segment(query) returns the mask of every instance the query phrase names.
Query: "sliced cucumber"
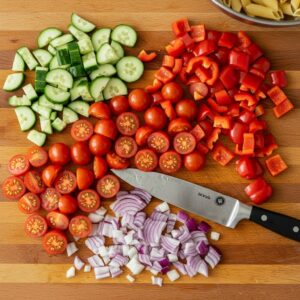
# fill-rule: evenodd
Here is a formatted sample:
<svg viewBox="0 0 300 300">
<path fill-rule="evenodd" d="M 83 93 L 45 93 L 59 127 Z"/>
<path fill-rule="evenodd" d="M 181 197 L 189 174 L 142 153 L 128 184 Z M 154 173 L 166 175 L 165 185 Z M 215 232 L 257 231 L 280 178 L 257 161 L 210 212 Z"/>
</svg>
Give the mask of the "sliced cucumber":
<svg viewBox="0 0 300 300">
<path fill-rule="evenodd" d="M 95 79 L 91 82 L 90 89 L 90 93 L 94 99 L 95 101 L 99 101 L 103 100 L 103 98 L 102 91 L 104 90 L 110 79 L 109 77 L 99 77 Z"/>
<path fill-rule="evenodd" d="M 91 52 L 87 54 L 83 56 L 82 55 L 82 60 L 84 68 L 88 73 L 91 72 L 97 68 L 97 62 L 96 57 L 94 52 Z"/>
<path fill-rule="evenodd" d="M 26 95 L 21 96 L 23 97 L 18 97 L 14 95 L 15 96 L 11 96 L 8 100 L 8 104 L 11 106 L 17 107 L 20 106 L 31 106 L 31 102 Z"/>
<path fill-rule="evenodd" d="M 117 25 L 113 30 L 111 36 L 112 40 L 113 40 L 122 44 L 123 45 L 130 47 L 132 47 L 136 44 L 137 38 L 137 34 L 135 30 L 131 27 L 127 25 Z"/>
<path fill-rule="evenodd" d="M 46 82 L 51 84 L 57 86 L 69 89 L 72 88 L 73 84 L 73 78 L 71 74 L 66 70 L 60 69 L 55 69 L 48 72 L 46 78 Z"/>
<path fill-rule="evenodd" d="M 144 70 L 144 66 L 142 62 L 137 58 L 133 56 L 126 56 L 119 60 L 119 61 L 116 66 L 118 76 L 123 80 L 126 82 L 133 82 L 138 80 L 143 74 Z"/>
<path fill-rule="evenodd" d="M 51 124 L 51 120 L 49 119 L 45 119 L 42 117 L 40 117 L 40 125 L 41 131 L 47 134 L 52 134 L 53 132 Z"/>
<path fill-rule="evenodd" d="M 41 49 L 37 49 L 33 51 L 33 54 L 38 61 L 41 66 L 46 67 L 49 65 L 51 60 L 52 60 L 52 56 L 47 50 Z"/>
<path fill-rule="evenodd" d="M 128 92 L 127 87 L 123 81 L 118 78 L 111 78 L 107 85 L 106 86 L 103 92 L 104 98 L 107 99 L 105 100 L 110 99 L 115 96 L 122 95 L 127 95 Z"/>
<path fill-rule="evenodd" d="M 52 112 L 50 116 L 50 120 L 53 121 L 56 119 L 57 115 L 57 111 L 52 111 Z"/>
<path fill-rule="evenodd" d="M 67 106 L 71 109 L 77 113 L 83 116 L 88 117 L 89 115 L 89 105 L 88 103 L 84 101 L 77 100 L 72 102 Z"/>
<path fill-rule="evenodd" d="M 90 22 L 77 15 L 76 13 L 72 13 L 71 19 L 72 25 L 73 25 L 78 29 L 84 32 L 90 32 L 95 29 L 96 26 Z"/>
<path fill-rule="evenodd" d="M 78 30 L 75 26 L 71 25 L 69 25 L 68 29 L 73 36 L 78 40 L 89 38 L 89 35 L 88 35 L 80 30 Z"/>
<path fill-rule="evenodd" d="M 58 60 L 56 54 L 52 59 L 50 63 L 49 68 L 50 70 L 57 69 L 66 69 L 71 65 L 59 65 Z"/>
<path fill-rule="evenodd" d="M 51 108 L 46 107 L 42 106 L 39 105 L 38 101 L 36 102 L 34 102 L 31 107 L 33 111 L 34 111 L 40 115 L 46 118 L 46 119 L 50 119 L 51 112 L 52 112 Z"/>
<path fill-rule="evenodd" d="M 58 88 L 54 87 L 50 85 L 46 85 L 45 90 L 45 94 L 48 99 L 52 102 L 58 104 L 64 104 L 68 101 L 70 97 L 70 93 L 66 91 L 64 91 Z"/>
<path fill-rule="evenodd" d="M 94 51 L 93 45 L 91 39 L 83 39 L 79 41 L 78 42 L 78 46 L 81 54 L 87 54 L 93 51 Z"/>
<path fill-rule="evenodd" d="M 69 52 L 67 46 L 63 46 L 62 48 L 57 48 L 57 55 L 56 53 L 58 63 L 60 66 L 72 64 L 71 63 Z"/>
<path fill-rule="evenodd" d="M 43 93 L 46 85 L 46 81 L 45 81 L 48 70 L 48 68 L 42 67 L 36 67 L 35 74 L 35 91 L 38 93 Z"/>
<path fill-rule="evenodd" d="M 49 44 L 47 49 L 50 54 L 51 52 L 52 56 L 54 56 L 56 55 L 56 49 L 52 46 Z"/>
<path fill-rule="evenodd" d="M 50 42 L 50 45 L 54 47 L 55 48 L 65 45 L 70 42 L 74 40 L 72 35 L 68 33 L 66 34 L 65 34 L 54 39 Z"/>
<path fill-rule="evenodd" d="M 17 53 L 16 53 L 14 57 L 12 68 L 13 71 L 25 71 L 25 63 L 21 56 Z"/>
<path fill-rule="evenodd" d="M 100 64 L 106 64 L 117 61 L 118 60 L 118 56 L 112 46 L 107 43 L 106 43 L 101 46 L 101 47 L 97 52 L 97 62 Z"/>
<path fill-rule="evenodd" d="M 57 104 L 53 103 L 47 99 L 48 98 L 44 95 L 41 95 L 38 102 L 39 106 L 45 107 L 58 111 L 62 111 L 63 109 L 63 105 L 61 104 Z"/>
<path fill-rule="evenodd" d="M 56 131 L 60 132 L 68 125 L 65 122 L 58 117 L 52 122 L 52 126 Z"/>
<path fill-rule="evenodd" d="M 24 106 L 20 106 L 15 109 L 15 111 L 20 127 L 22 131 L 26 131 L 30 129 L 35 125 L 36 119 L 35 113 L 33 112 L 31 108 Z"/>
<path fill-rule="evenodd" d="M 73 101 L 79 98 L 80 97 L 80 93 L 78 88 L 77 88 L 80 84 L 81 83 L 85 81 L 87 81 L 86 77 L 81 79 L 77 79 L 76 82 L 75 80 L 72 88 L 70 91 L 70 95 L 71 101 Z"/>
<path fill-rule="evenodd" d="M 45 144 L 46 138 L 46 134 L 33 129 L 28 133 L 27 138 L 29 140 L 33 143 L 39 146 L 43 146 Z"/>
<path fill-rule="evenodd" d="M 64 107 L 63 112 L 63 117 L 62 117 L 64 122 L 67 124 L 69 124 L 73 123 L 79 119 L 78 114 L 74 111 L 71 109 L 67 107 Z"/>
<path fill-rule="evenodd" d="M 25 79 L 25 74 L 23 73 L 15 73 L 13 74 L 9 74 L 7 77 L 3 86 L 3 89 L 6 91 L 10 91 L 8 92 L 14 91 L 20 88 L 22 85 Z"/>
<path fill-rule="evenodd" d="M 38 66 L 38 63 L 30 51 L 27 47 L 22 47 L 17 50 L 18 53 L 22 58 L 25 62 L 29 69 L 32 70 L 37 66 Z"/>
<path fill-rule="evenodd" d="M 117 63 L 117 61 L 123 57 L 124 57 L 124 50 L 120 43 L 113 41 L 112 41 L 110 45 L 111 45 L 111 46 L 115 51 L 116 55 L 117 53 L 118 58 L 117 60 L 113 62 L 113 64 Z"/>
<path fill-rule="evenodd" d="M 34 100 L 34 99 L 38 98 L 38 96 L 35 90 L 31 84 L 28 84 L 22 87 L 22 88 L 25 94 L 30 101 Z"/>
<path fill-rule="evenodd" d="M 85 69 L 84 69 L 82 64 L 78 64 L 78 65 L 71 66 L 69 69 L 69 71 L 73 76 L 75 78 L 84 77 L 86 74 Z"/>
<path fill-rule="evenodd" d="M 104 44 L 109 42 L 110 37 L 111 33 L 111 29 L 107 28 L 103 28 L 95 31 L 92 36 L 92 41 L 95 51 L 98 51 L 101 47 Z"/>
<path fill-rule="evenodd" d="M 92 81 L 98 77 L 105 76 L 109 76 L 107 77 L 113 76 L 117 72 L 115 67 L 113 65 L 109 64 L 103 64 L 105 65 L 98 66 L 98 68 L 92 72 L 91 72 L 89 76 Z"/>
<path fill-rule="evenodd" d="M 82 64 L 82 62 L 79 47 L 77 42 L 72 42 L 68 44 L 68 48 L 70 59 L 72 65 Z"/>
<path fill-rule="evenodd" d="M 104 97 L 103 92 L 101 92 L 98 97 L 96 101 L 95 99 L 95 102 L 99 102 L 104 100 Z"/>
<path fill-rule="evenodd" d="M 41 48 L 45 47 L 46 46 L 53 40 L 58 37 L 62 35 L 62 31 L 56 28 L 47 28 L 40 32 L 40 33 L 38 37 L 38 47 Z"/>
<path fill-rule="evenodd" d="M 95 101 L 90 93 L 89 86 L 89 82 L 86 80 L 82 80 L 84 81 L 81 81 L 77 88 L 80 96 L 84 101 Z"/>
</svg>

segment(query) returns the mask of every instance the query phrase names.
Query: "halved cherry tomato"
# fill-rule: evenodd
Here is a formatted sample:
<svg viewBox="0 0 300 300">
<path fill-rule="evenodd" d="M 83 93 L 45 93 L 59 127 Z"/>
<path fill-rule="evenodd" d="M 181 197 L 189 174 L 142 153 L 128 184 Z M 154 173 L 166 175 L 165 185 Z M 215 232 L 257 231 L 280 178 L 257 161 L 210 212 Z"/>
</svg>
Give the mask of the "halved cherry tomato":
<svg viewBox="0 0 300 300">
<path fill-rule="evenodd" d="M 129 107 L 129 105 L 128 98 L 125 96 L 114 96 L 109 102 L 109 104 L 110 108 L 113 113 L 113 114 L 118 115 L 124 112 L 128 111 Z"/>
<path fill-rule="evenodd" d="M 76 212 L 78 207 L 77 200 L 78 199 L 76 199 L 70 195 L 63 195 L 59 198 L 58 207 L 60 212 L 64 214 L 72 214 Z"/>
<path fill-rule="evenodd" d="M 83 215 L 79 215 L 74 217 L 70 220 L 69 226 L 69 230 L 73 237 L 79 238 L 83 238 L 88 237 L 92 230 L 92 224 L 89 218 Z"/>
<path fill-rule="evenodd" d="M 99 120 L 96 124 L 94 130 L 95 133 L 105 136 L 113 140 L 116 138 L 117 134 L 117 129 L 116 125 L 112 120 L 102 119 L 103 120 Z"/>
<path fill-rule="evenodd" d="M 41 147 L 37 146 L 34 146 L 30 147 L 27 153 L 27 156 L 31 165 L 34 167 L 40 167 L 46 164 L 48 160 L 48 153 Z"/>
<path fill-rule="evenodd" d="M 6 178 L 2 184 L 2 191 L 6 199 L 7 198 L 12 200 L 16 200 L 23 196 L 26 190 L 24 183 L 20 178 L 13 176 L 9 176 L 11 177 Z"/>
<path fill-rule="evenodd" d="M 147 149 L 142 149 L 144 150 L 140 150 L 136 153 L 134 161 L 137 168 L 143 171 L 152 171 L 156 168 L 158 164 L 158 160 L 157 156 L 153 150 Z"/>
<path fill-rule="evenodd" d="M 106 155 L 106 160 L 110 168 L 115 169 L 124 169 L 128 167 L 130 162 L 129 161 L 128 159 L 120 157 L 115 153 L 111 152 Z"/>
<path fill-rule="evenodd" d="M 70 150 L 68 146 L 66 144 L 62 143 L 56 143 L 52 145 L 51 145 L 49 149 L 49 155 L 50 159 L 53 164 L 63 165 L 67 164 L 70 160 Z"/>
<path fill-rule="evenodd" d="M 32 192 L 38 194 L 38 193 L 42 193 L 45 189 L 45 185 L 41 177 L 38 172 L 34 171 L 29 171 L 25 174 L 24 179 L 24 183 L 27 189 Z"/>
<path fill-rule="evenodd" d="M 64 234 L 61 232 L 57 230 L 53 230 L 49 232 L 43 237 L 42 245 L 46 252 L 47 253 L 51 255 L 63 254 L 66 249 L 67 245 L 67 240 Z"/>
<path fill-rule="evenodd" d="M 253 158 L 245 156 L 244 157 L 240 157 L 236 162 L 236 170 L 239 175 L 244 178 L 249 179 L 254 179 L 262 175 L 263 171 L 263 170 L 260 163 L 259 162 L 256 158 Z"/>
<path fill-rule="evenodd" d="M 79 189 L 81 190 L 89 188 L 93 183 L 94 179 L 94 175 L 93 172 L 85 168 L 77 168 L 76 173 L 77 182 L 78 188 Z"/>
<path fill-rule="evenodd" d="M 145 125 L 146 126 L 141 126 L 137 131 L 135 137 L 136 143 L 140 146 L 144 146 L 147 142 L 147 140 L 150 135 L 154 130 L 150 127 Z"/>
<path fill-rule="evenodd" d="M 162 95 L 165 100 L 169 100 L 174 103 L 178 102 L 182 97 L 183 95 L 183 90 L 181 86 L 177 83 L 175 82 L 171 82 L 166 84 L 162 87 L 161 93 L 162 91 Z"/>
<path fill-rule="evenodd" d="M 159 161 L 159 166 L 163 173 L 174 173 L 178 171 L 181 168 L 182 162 L 181 156 L 176 152 L 174 151 L 167 151 L 160 156 Z"/>
<path fill-rule="evenodd" d="M 37 214 L 31 214 L 25 221 L 24 226 L 24 230 L 26 235 L 33 238 L 37 238 L 43 236 L 46 232 L 48 227 L 45 218 Z"/>
<path fill-rule="evenodd" d="M 129 158 L 133 157 L 136 153 L 138 148 L 136 143 L 134 139 L 131 137 L 121 136 L 123 137 L 118 138 L 115 144 L 115 150 L 118 155 L 123 158 Z"/>
<path fill-rule="evenodd" d="M 30 166 L 29 161 L 25 155 L 19 154 L 14 156 L 9 160 L 8 165 L 8 169 L 11 174 L 17 176 L 23 175 L 24 174 L 29 170 Z"/>
<path fill-rule="evenodd" d="M 47 211 L 53 211 L 58 209 L 58 204 L 60 196 L 59 192 L 54 188 L 46 188 L 46 189 L 41 195 L 42 202 L 41 204 L 43 209 L 44 209 Z"/>
<path fill-rule="evenodd" d="M 195 148 L 196 146 L 196 140 L 194 136 L 191 133 L 187 132 L 181 132 L 175 135 L 173 142 L 173 145 L 176 152 L 183 155 L 191 153 Z"/>
<path fill-rule="evenodd" d="M 129 93 L 128 98 L 129 104 L 132 109 L 138 111 L 143 111 L 148 108 L 151 102 L 151 99 L 149 95 L 145 90 L 141 89 L 134 89 Z"/>
<path fill-rule="evenodd" d="M 109 104 L 107 104 L 103 102 L 96 102 L 92 104 L 89 109 L 89 115 L 90 115 L 96 118 L 101 119 L 110 119 L 110 115 L 111 115 L 110 109 L 108 105 Z"/>
<path fill-rule="evenodd" d="M 269 171 L 272 176 L 276 176 L 288 168 L 288 167 L 279 154 L 278 154 L 268 158 L 265 162 L 265 163 Z"/>
<path fill-rule="evenodd" d="M 160 132 L 154 132 L 149 136 L 147 141 L 148 147 L 158 153 L 162 153 L 166 152 L 169 148 L 170 144 L 170 140 L 167 134 L 164 132 L 158 131 Z"/>
<path fill-rule="evenodd" d="M 95 155 L 93 166 L 94 174 L 96 179 L 100 179 L 101 178 L 106 174 L 108 170 L 108 166 L 106 160 L 105 161 L 102 157 L 96 156 Z"/>
<path fill-rule="evenodd" d="M 59 193 L 63 194 L 67 194 L 71 193 L 75 190 L 77 186 L 76 177 L 71 171 L 65 170 L 63 172 L 59 173 L 55 181 L 55 187 L 58 191 Z"/>
<path fill-rule="evenodd" d="M 184 156 L 184 165 L 187 170 L 194 172 L 198 171 L 204 167 L 206 159 L 204 154 L 196 150 Z"/>
<path fill-rule="evenodd" d="M 46 218 L 50 227 L 54 229 L 65 230 L 67 229 L 69 225 L 69 221 L 68 217 L 64 214 L 56 211 L 52 211 L 47 214 Z"/>
<path fill-rule="evenodd" d="M 107 154 L 110 150 L 112 145 L 111 139 L 108 138 L 108 137 L 98 134 L 94 134 L 89 141 L 89 149 L 92 154 L 96 156 L 99 155 L 99 156 Z"/>
<path fill-rule="evenodd" d="M 169 100 L 167 100 L 160 103 L 160 104 L 169 120 L 172 120 L 176 118 L 176 113 L 171 101 Z"/>
<path fill-rule="evenodd" d="M 174 135 L 180 132 L 185 131 L 189 131 L 192 129 L 192 125 L 186 119 L 182 118 L 177 118 L 171 121 L 170 122 L 168 126 L 168 132 L 170 135 Z"/>
<path fill-rule="evenodd" d="M 93 134 L 93 127 L 92 123 L 86 120 L 82 119 L 80 119 L 72 124 L 71 131 L 71 135 L 75 141 L 86 141 L 90 139 Z"/>
<path fill-rule="evenodd" d="M 111 198 L 115 196 L 118 192 L 120 189 L 120 184 L 119 180 L 116 176 L 112 175 L 108 174 L 110 175 L 107 175 L 102 178 L 97 182 L 96 189 L 99 195 L 104 198 Z"/>
<path fill-rule="evenodd" d="M 82 190 L 77 196 L 78 205 L 81 210 L 85 212 L 91 213 L 96 211 L 99 208 L 100 204 L 100 198 L 96 191 L 89 189 L 85 189 L 87 190 Z"/>
<path fill-rule="evenodd" d="M 88 164 L 91 160 L 91 152 L 90 152 L 88 144 L 85 142 L 75 142 L 71 147 L 71 158 L 73 162 L 74 163 L 78 165 L 84 165 Z"/>
<path fill-rule="evenodd" d="M 42 179 L 45 184 L 47 187 L 51 187 L 53 184 L 58 174 L 62 167 L 58 165 L 48 165 L 42 172 Z"/>
<path fill-rule="evenodd" d="M 139 120 L 136 114 L 135 114 L 131 112 L 126 112 L 121 114 L 117 117 L 116 124 L 118 131 L 123 135 L 130 136 L 134 135 L 139 127 Z"/>
<path fill-rule="evenodd" d="M 160 130 L 164 128 L 167 122 L 167 117 L 163 110 L 159 107 L 154 106 L 146 110 L 145 114 L 144 115 L 145 123 L 151 127 L 156 130 Z"/>
<path fill-rule="evenodd" d="M 186 118 L 186 119 L 191 121 L 195 119 L 197 115 L 197 107 L 196 102 L 190 99 L 183 99 L 177 103 L 175 108 L 176 112 L 176 113 L 179 117 Z"/>
<path fill-rule="evenodd" d="M 20 211 L 26 214 L 31 214 L 39 210 L 41 202 L 39 197 L 35 194 L 30 192 L 28 192 L 21 197 L 18 202 L 18 207 Z"/>
</svg>

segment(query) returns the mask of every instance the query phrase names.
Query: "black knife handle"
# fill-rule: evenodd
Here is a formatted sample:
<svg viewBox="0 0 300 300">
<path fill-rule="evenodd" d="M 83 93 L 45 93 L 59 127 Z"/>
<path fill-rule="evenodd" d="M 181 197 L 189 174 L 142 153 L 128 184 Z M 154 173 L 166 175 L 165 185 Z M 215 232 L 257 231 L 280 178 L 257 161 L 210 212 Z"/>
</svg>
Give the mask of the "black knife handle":
<svg viewBox="0 0 300 300">
<path fill-rule="evenodd" d="M 255 206 L 253 206 L 250 216 L 250 220 L 281 235 L 294 240 L 300 242 L 300 220 L 278 213 L 274 212 Z"/>
</svg>

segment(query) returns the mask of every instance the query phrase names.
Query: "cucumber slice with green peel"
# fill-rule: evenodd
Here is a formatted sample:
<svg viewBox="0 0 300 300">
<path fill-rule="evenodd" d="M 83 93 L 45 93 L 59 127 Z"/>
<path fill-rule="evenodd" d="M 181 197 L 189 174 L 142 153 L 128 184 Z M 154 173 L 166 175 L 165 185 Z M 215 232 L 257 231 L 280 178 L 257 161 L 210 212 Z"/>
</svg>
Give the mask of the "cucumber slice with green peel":
<svg viewBox="0 0 300 300">
<path fill-rule="evenodd" d="M 81 97 L 80 93 L 80 89 L 77 88 L 79 85 L 85 82 L 87 82 L 88 85 L 87 79 L 86 78 L 82 78 L 80 79 L 75 80 L 72 88 L 70 91 L 70 95 L 71 101 L 73 101 L 79 98 L 80 97 Z"/>
<path fill-rule="evenodd" d="M 46 77 L 48 70 L 48 68 L 42 67 L 36 67 L 35 74 L 35 91 L 38 93 L 43 93 L 46 86 Z"/>
<path fill-rule="evenodd" d="M 71 34 L 67 33 L 68 34 L 65 34 L 54 39 L 50 42 L 50 45 L 54 47 L 55 48 L 65 45 L 70 42 L 74 40 L 73 36 Z"/>
<path fill-rule="evenodd" d="M 89 52 L 91 53 L 85 54 L 86 55 L 82 56 L 82 60 L 83 66 L 87 73 L 91 72 L 97 68 L 97 63 L 96 56 L 94 52 Z"/>
<path fill-rule="evenodd" d="M 27 139 L 38 146 L 43 146 L 45 144 L 46 140 L 46 134 L 33 129 L 33 130 L 30 131 L 27 136 Z"/>
<path fill-rule="evenodd" d="M 21 72 L 25 71 L 25 63 L 21 56 L 17 53 L 16 53 L 14 57 L 12 68 L 13 71 L 21 71 Z"/>
<path fill-rule="evenodd" d="M 137 34 L 135 30 L 131 27 L 127 25 L 121 25 L 123 24 L 116 26 L 113 30 L 111 36 L 112 40 L 113 40 L 120 43 L 121 44 L 129 47 L 133 47 L 136 43 L 137 39 Z"/>
<path fill-rule="evenodd" d="M 67 47 L 63 48 L 57 48 L 57 53 L 56 55 L 58 63 L 61 67 L 63 65 L 67 65 L 71 64 L 71 61 L 68 49 Z"/>
<path fill-rule="evenodd" d="M 57 111 L 52 111 L 52 112 L 50 116 L 50 120 L 53 121 L 56 119 L 57 115 Z"/>
<path fill-rule="evenodd" d="M 98 29 L 93 33 L 92 37 L 92 41 L 95 51 L 98 51 L 104 43 L 109 43 L 109 41 L 111 33 L 111 29 L 109 28 L 100 28 L 102 29 Z"/>
<path fill-rule="evenodd" d="M 39 48 L 42 48 L 46 46 L 53 40 L 62 35 L 62 31 L 57 28 L 51 27 L 53 28 L 47 28 L 40 32 L 39 36 L 38 37 L 37 43 Z"/>
<path fill-rule="evenodd" d="M 72 75 L 74 78 L 84 77 L 86 75 L 85 68 L 84 70 L 83 65 L 79 64 L 77 65 L 71 66 L 69 69 L 69 71 Z"/>
<path fill-rule="evenodd" d="M 120 59 L 116 66 L 117 72 L 119 78 L 126 82 L 132 82 L 136 81 L 142 77 L 144 70 L 144 66 L 142 62 L 136 57 L 132 56 L 127 56 Z"/>
<path fill-rule="evenodd" d="M 92 81 L 98 77 L 105 76 L 109 77 L 114 75 L 117 72 L 115 67 L 111 64 L 103 64 L 105 65 L 98 66 L 98 68 L 92 72 L 91 72 L 89 76 Z"/>
<path fill-rule="evenodd" d="M 88 103 L 84 101 L 77 100 L 72 102 L 67 106 L 71 109 L 77 113 L 85 117 L 88 117 L 89 115 L 89 105 Z"/>
<path fill-rule="evenodd" d="M 20 88 L 22 85 L 25 79 L 25 74 L 23 73 L 15 73 L 13 74 L 9 74 L 6 79 L 4 83 L 3 88 L 4 90 L 9 92 L 14 91 Z"/>
<path fill-rule="evenodd" d="M 65 127 L 66 129 L 67 124 L 61 119 L 58 117 L 52 122 L 52 126 L 56 131 L 61 132 Z"/>
<path fill-rule="evenodd" d="M 96 101 L 95 99 L 95 102 L 99 102 L 104 100 L 104 97 L 103 92 L 101 92 L 98 97 Z"/>
<path fill-rule="evenodd" d="M 78 40 L 78 45 L 80 52 L 82 55 L 87 54 L 93 51 L 94 51 L 93 45 L 91 39 L 83 39 L 79 41 Z"/>
<path fill-rule="evenodd" d="M 79 119 L 78 114 L 74 111 L 71 109 L 67 107 L 64 107 L 63 112 L 63 117 L 62 117 L 64 122 L 67 124 L 69 124 L 73 123 Z"/>
<path fill-rule="evenodd" d="M 98 77 L 91 82 L 90 87 L 90 93 L 94 99 L 95 101 L 99 101 L 103 100 L 103 98 L 102 91 L 104 90 L 110 79 L 109 77 Z"/>
<path fill-rule="evenodd" d="M 41 95 L 39 98 L 38 102 L 39 106 L 50 108 L 50 109 L 58 111 L 62 111 L 63 109 L 63 105 L 61 104 L 57 104 L 53 103 L 47 99 L 48 98 L 44 95 Z"/>
<path fill-rule="evenodd" d="M 36 79 L 35 84 L 35 88 L 36 92 L 40 94 L 43 93 L 44 93 L 45 88 L 46 86 L 46 82 L 44 81 L 37 81 Z"/>
<path fill-rule="evenodd" d="M 95 29 L 96 26 L 92 23 L 86 20 L 75 13 L 72 13 L 71 19 L 72 25 L 73 25 L 78 29 L 84 32 L 90 32 Z"/>
<path fill-rule="evenodd" d="M 52 56 L 55 56 L 57 51 L 56 50 L 54 47 L 49 44 L 47 49 L 50 54 L 52 54 Z"/>
<path fill-rule="evenodd" d="M 94 101 L 94 99 L 90 93 L 89 87 L 89 83 L 86 79 L 86 81 L 82 81 L 77 88 L 81 98 L 85 101 Z"/>
<path fill-rule="evenodd" d="M 38 101 L 36 102 L 34 102 L 31 107 L 33 111 L 34 111 L 40 115 L 46 118 L 46 119 L 50 119 L 50 117 L 52 110 L 50 108 L 42 106 L 39 105 Z"/>
<path fill-rule="evenodd" d="M 41 49 L 37 49 L 33 51 L 33 54 L 41 66 L 46 67 L 49 65 L 51 60 L 52 60 L 52 56 L 47 50 Z"/>
<path fill-rule="evenodd" d="M 73 25 L 69 25 L 68 29 L 71 34 L 78 40 L 89 38 L 89 35 L 88 35 L 82 31 L 78 29 L 74 26 Z"/>
<path fill-rule="evenodd" d="M 32 110 L 32 109 L 26 106 L 20 106 L 15 109 L 15 111 L 20 127 L 22 131 L 26 131 L 30 129 L 35 125 L 36 119 L 35 113 Z"/>
<path fill-rule="evenodd" d="M 97 52 L 97 62 L 100 64 L 106 64 L 117 61 L 118 59 L 118 57 L 115 51 L 112 46 L 107 43 L 105 44 L 103 44 L 99 50 Z"/>
<path fill-rule="evenodd" d="M 21 96 L 23 97 L 14 96 L 16 95 L 12 96 L 8 99 L 8 104 L 11 106 L 17 107 L 20 106 L 31 106 L 31 102 L 26 95 Z"/>
<path fill-rule="evenodd" d="M 41 131 L 47 134 L 52 134 L 53 132 L 51 124 L 51 120 L 49 119 L 45 119 L 41 117 L 40 118 L 40 125 Z"/>
<path fill-rule="evenodd" d="M 58 60 L 56 54 L 52 59 L 50 63 L 49 68 L 50 70 L 57 69 L 65 69 L 69 68 L 70 65 L 59 65 Z"/>
<path fill-rule="evenodd" d="M 30 101 L 31 101 L 38 98 L 38 96 L 35 90 L 32 85 L 33 84 L 28 84 L 22 87 L 22 88 L 25 94 Z"/>
<path fill-rule="evenodd" d="M 113 64 L 118 63 L 116 62 L 123 57 L 124 57 L 124 50 L 120 43 L 113 41 L 112 41 L 110 45 L 111 45 L 111 46 L 115 51 L 116 55 L 117 53 L 118 59 L 115 61 L 111 63 Z"/>
<path fill-rule="evenodd" d="M 70 93 L 66 91 L 61 90 L 61 89 L 54 87 L 50 85 L 46 85 L 45 90 L 45 96 L 52 102 L 58 104 L 64 104 L 68 101 L 70 97 Z"/>
<path fill-rule="evenodd" d="M 32 70 L 39 65 L 38 64 L 37 60 L 34 57 L 30 51 L 27 47 L 22 47 L 18 49 L 17 52 L 22 58 L 25 62 L 29 69 Z"/>
<path fill-rule="evenodd" d="M 123 81 L 118 78 L 111 78 L 107 85 L 106 86 L 103 92 L 104 98 L 105 99 L 107 100 L 110 99 L 115 96 L 122 95 L 127 95 L 128 92 L 127 87 Z"/>
<path fill-rule="evenodd" d="M 82 64 L 81 56 L 78 44 L 77 42 L 72 42 L 68 44 L 68 48 L 70 59 L 72 65 Z"/>
<path fill-rule="evenodd" d="M 71 74 L 66 70 L 60 69 L 55 69 L 48 72 L 46 78 L 46 82 L 56 86 L 58 86 L 62 88 L 66 88 L 68 89 L 72 88 L 73 84 L 73 78 Z"/>
</svg>

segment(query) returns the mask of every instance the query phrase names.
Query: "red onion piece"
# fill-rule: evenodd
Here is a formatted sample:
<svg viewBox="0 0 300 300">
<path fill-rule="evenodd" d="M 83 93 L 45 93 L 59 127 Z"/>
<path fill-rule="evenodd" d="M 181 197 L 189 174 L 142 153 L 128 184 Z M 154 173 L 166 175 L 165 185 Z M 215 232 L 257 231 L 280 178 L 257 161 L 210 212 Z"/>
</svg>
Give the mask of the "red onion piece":
<svg viewBox="0 0 300 300">
<path fill-rule="evenodd" d="M 102 266 L 104 266 L 104 264 L 101 258 L 97 255 L 94 255 L 92 256 L 87 259 L 90 265 L 94 268 Z"/>
<path fill-rule="evenodd" d="M 204 232 L 204 233 L 208 233 L 211 229 L 211 226 L 207 223 L 205 221 L 201 221 L 197 226 L 197 229 Z"/>
<path fill-rule="evenodd" d="M 197 228 L 197 221 L 195 219 L 191 218 L 189 218 L 186 222 L 185 224 L 190 232 L 195 231 Z"/>
<path fill-rule="evenodd" d="M 181 210 L 177 213 L 177 220 L 180 222 L 185 223 L 189 218 L 188 214 L 185 212 L 185 211 Z"/>
<path fill-rule="evenodd" d="M 161 236 L 161 244 L 162 248 L 163 248 L 169 253 L 177 253 L 178 249 L 179 249 L 180 241 L 177 240 L 170 237 L 165 236 Z"/>
</svg>

